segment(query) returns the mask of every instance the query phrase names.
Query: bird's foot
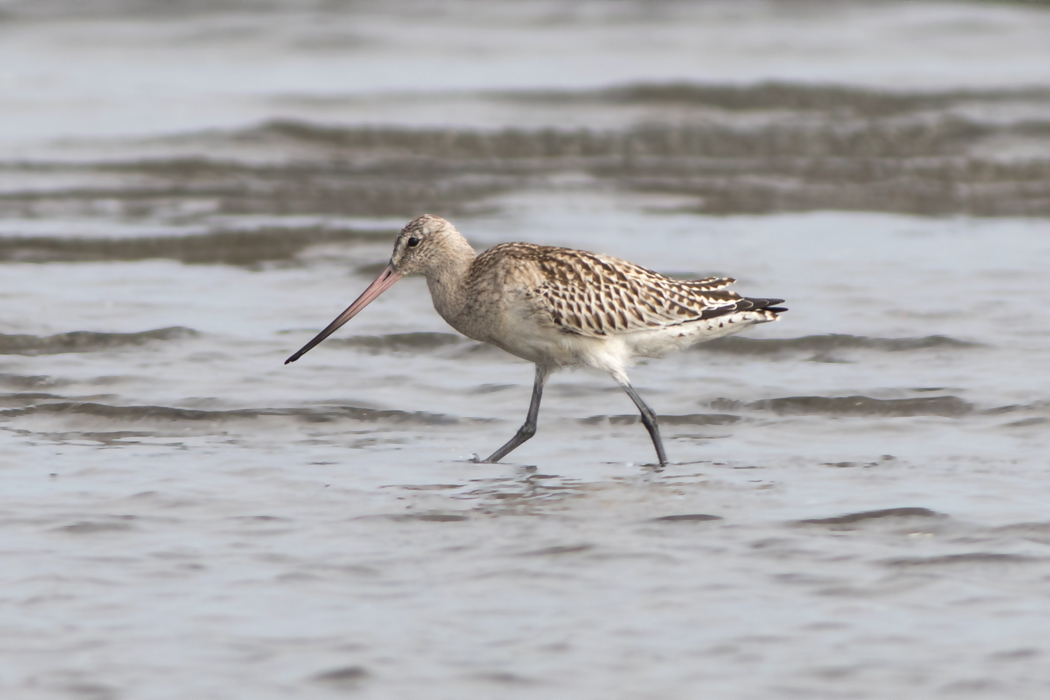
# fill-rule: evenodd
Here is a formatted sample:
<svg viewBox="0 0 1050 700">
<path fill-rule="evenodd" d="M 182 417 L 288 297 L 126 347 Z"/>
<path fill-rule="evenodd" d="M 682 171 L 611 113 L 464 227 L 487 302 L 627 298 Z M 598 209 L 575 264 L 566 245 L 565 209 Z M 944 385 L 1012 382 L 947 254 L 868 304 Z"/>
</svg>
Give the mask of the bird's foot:
<svg viewBox="0 0 1050 700">
<path fill-rule="evenodd" d="M 667 466 L 671 464 L 670 462 L 663 462 L 659 463 L 654 463 L 638 465 L 643 469 L 648 471 L 657 472 L 662 472 Z"/>
</svg>

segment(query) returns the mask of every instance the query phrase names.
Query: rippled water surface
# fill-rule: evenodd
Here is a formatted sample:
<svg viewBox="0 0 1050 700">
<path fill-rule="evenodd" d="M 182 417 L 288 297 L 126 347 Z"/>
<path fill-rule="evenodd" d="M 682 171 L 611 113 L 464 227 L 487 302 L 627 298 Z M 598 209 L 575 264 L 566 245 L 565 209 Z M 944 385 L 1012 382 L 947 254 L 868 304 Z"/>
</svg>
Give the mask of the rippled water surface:
<svg viewBox="0 0 1050 700">
<path fill-rule="evenodd" d="M 329 4 L 304 2 L 167 4 L 125 0 L 92 5 L 53 1 L 0 3 L 0 399 L 1 695 L 21 699 L 370 697 L 375 698 L 1050 698 L 1050 484 L 1046 366 L 1050 327 L 1050 13 L 1039 3 L 814 2 Z M 433 311 L 422 280 L 404 280 L 298 364 L 281 364 L 362 291 L 386 262 L 396 230 L 423 211 L 450 217 L 479 250 L 512 239 L 603 251 L 672 275 L 732 274 L 745 294 L 787 298 L 783 320 L 633 369 L 633 384 L 660 415 L 671 465 L 661 471 L 631 402 L 607 376 L 565 371 L 549 382 L 537 436 L 498 465 L 472 463 L 510 438 L 528 409 L 532 366 L 455 334 Z"/>
</svg>

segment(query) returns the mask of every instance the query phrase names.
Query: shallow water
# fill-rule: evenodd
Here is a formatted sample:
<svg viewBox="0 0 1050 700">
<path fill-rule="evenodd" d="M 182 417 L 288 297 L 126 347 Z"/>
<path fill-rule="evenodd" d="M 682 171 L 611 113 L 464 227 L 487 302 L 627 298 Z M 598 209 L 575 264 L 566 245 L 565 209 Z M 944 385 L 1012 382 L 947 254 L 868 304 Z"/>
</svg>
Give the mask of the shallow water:
<svg viewBox="0 0 1050 700">
<path fill-rule="evenodd" d="M 1050 399 L 1043 381 L 1050 330 L 1050 14 L 1036 5 L 989 3 L 663 3 L 451 3 L 446 5 L 200 4 L 176 15 L 154 3 L 111 2 L 88 12 L 60 1 L 0 5 L 0 106 L 5 116 L 0 175 L 0 470 L 4 478 L 0 690 L 15 698 L 495 698 L 1047 698 Z M 422 280 L 405 280 L 295 365 L 281 364 L 359 294 L 387 259 L 396 229 L 423 211 L 449 216 L 479 249 L 512 239 L 600 250 L 673 275 L 732 274 L 743 293 L 788 298 L 784 319 L 632 370 L 634 385 L 660 415 L 671 465 L 660 470 L 630 401 L 607 376 L 565 371 L 549 382 L 537 436 L 497 466 L 470 462 L 505 442 L 525 417 L 532 366 L 457 335 L 433 312 Z"/>
</svg>

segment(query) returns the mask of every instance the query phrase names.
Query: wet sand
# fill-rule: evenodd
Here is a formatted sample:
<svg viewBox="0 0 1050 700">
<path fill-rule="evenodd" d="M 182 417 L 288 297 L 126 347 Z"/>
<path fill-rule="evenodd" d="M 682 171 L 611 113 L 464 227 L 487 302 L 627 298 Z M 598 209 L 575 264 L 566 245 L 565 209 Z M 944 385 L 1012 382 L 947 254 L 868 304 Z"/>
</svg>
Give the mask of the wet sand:
<svg viewBox="0 0 1050 700">
<path fill-rule="evenodd" d="M 60 2 L 8 11 L 2 55 L 18 58 L 7 106 L 18 105 L 0 162 L 0 412 L 3 550 L 0 690 L 21 699 L 370 697 L 374 698 L 1045 698 L 1048 693 L 1049 400 L 1042 381 L 1049 336 L 1050 52 L 1031 38 L 1050 16 L 1033 6 L 971 3 L 812 6 L 786 3 L 669 5 L 654 18 L 632 5 L 496 5 L 473 15 L 461 7 L 410 21 L 503 38 L 430 48 L 445 83 L 423 70 L 374 86 L 410 63 L 393 56 L 399 17 L 375 8 L 329 9 L 290 4 L 259 17 L 235 5 L 173 18 L 136 4 L 73 20 Z M 633 369 L 634 385 L 660 415 L 671 465 L 660 470 L 630 401 L 607 376 L 557 373 L 548 384 L 537 436 L 497 466 L 470 462 L 502 444 L 525 418 L 532 366 L 457 335 L 436 316 L 421 280 L 404 280 L 295 366 L 281 363 L 347 305 L 386 261 L 396 229 L 423 210 L 450 217 L 479 250 L 510 239 L 603 251 L 672 275 L 732 274 L 743 293 L 788 298 L 784 320 Z M 170 84 L 150 123 L 99 72 L 85 120 L 70 120 L 84 96 L 61 82 L 31 89 L 25 60 L 112 65 L 141 90 L 153 65 Z M 583 42 L 561 70 L 523 66 L 525 39 L 559 43 L 567 35 Z M 631 73 L 610 56 L 626 35 L 650 58 Z M 112 39 L 110 54 L 55 42 L 72 31 Z M 980 69 L 948 60 L 994 45 Z M 689 62 L 717 48 L 720 65 Z"/>
</svg>

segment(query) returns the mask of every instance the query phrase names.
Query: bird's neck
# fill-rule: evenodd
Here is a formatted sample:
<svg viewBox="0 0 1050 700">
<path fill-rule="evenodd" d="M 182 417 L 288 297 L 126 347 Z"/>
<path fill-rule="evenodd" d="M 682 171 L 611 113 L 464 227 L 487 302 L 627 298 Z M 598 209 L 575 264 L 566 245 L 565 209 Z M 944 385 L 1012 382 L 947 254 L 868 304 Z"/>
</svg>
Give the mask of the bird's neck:
<svg viewBox="0 0 1050 700">
<path fill-rule="evenodd" d="M 451 325 L 459 331 L 465 307 L 468 301 L 466 285 L 471 266 L 476 257 L 476 253 L 466 240 L 458 235 L 449 240 L 444 254 L 439 262 L 428 269 L 425 275 L 435 310 Z"/>
</svg>

